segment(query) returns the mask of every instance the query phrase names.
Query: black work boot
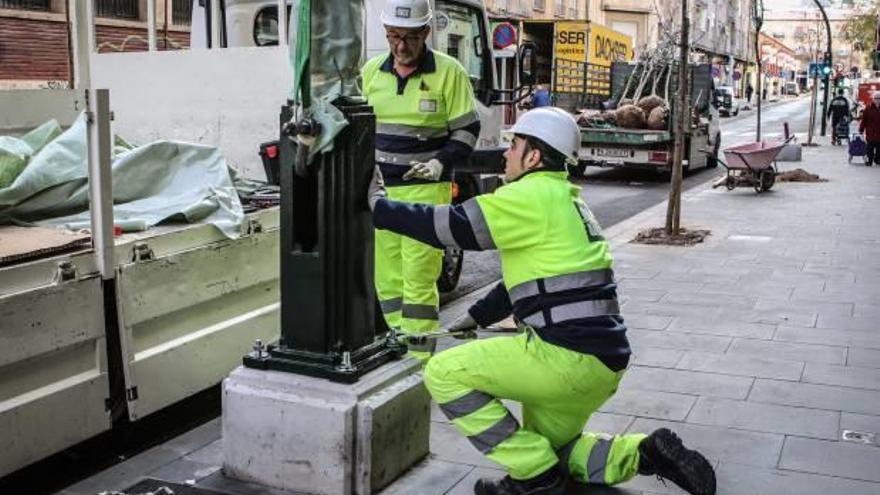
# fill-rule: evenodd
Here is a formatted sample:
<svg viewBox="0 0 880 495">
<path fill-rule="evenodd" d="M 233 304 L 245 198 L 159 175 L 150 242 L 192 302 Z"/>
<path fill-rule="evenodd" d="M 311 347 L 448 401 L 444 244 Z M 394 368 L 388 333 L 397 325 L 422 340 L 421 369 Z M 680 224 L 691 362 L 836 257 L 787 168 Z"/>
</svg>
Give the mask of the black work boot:
<svg viewBox="0 0 880 495">
<path fill-rule="evenodd" d="M 704 456 L 694 450 L 687 449 L 676 434 L 664 427 L 653 432 L 640 443 L 638 448 L 640 456 L 638 473 L 644 475 L 656 475 L 671 481 L 692 495 L 714 495 L 716 491 L 716 479 L 714 469 Z"/>
<path fill-rule="evenodd" d="M 474 487 L 474 495 L 562 495 L 565 491 L 565 478 L 558 468 L 558 466 L 554 466 L 549 470 L 533 478 L 525 480 L 515 480 L 507 476 L 497 480 L 485 478 L 478 480 Z"/>
</svg>

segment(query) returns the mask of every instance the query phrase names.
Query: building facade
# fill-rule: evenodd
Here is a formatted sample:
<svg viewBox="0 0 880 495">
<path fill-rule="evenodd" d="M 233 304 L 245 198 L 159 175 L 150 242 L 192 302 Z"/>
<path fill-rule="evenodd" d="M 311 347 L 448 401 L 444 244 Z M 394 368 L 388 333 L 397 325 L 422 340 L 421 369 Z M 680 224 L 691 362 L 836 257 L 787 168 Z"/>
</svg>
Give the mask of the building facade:
<svg viewBox="0 0 880 495">
<path fill-rule="evenodd" d="M 577 19 L 582 20 L 587 19 L 587 6 L 591 0 L 486 0 L 485 4 L 490 18 L 501 19 Z"/>
<path fill-rule="evenodd" d="M 658 39 L 660 15 L 655 10 L 654 6 L 658 4 L 642 0 L 595 0 L 591 2 L 598 7 L 595 16 L 598 22 L 616 31 L 629 35 L 633 40 L 633 45 L 637 54 L 656 45 Z"/>
<path fill-rule="evenodd" d="M 767 35 L 762 32 L 759 36 L 759 41 L 762 69 L 762 92 L 765 98 L 774 98 L 785 94 L 786 83 L 797 82 L 797 73 L 802 67 L 795 50 L 773 37 Z"/>
<path fill-rule="evenodd" d="M 712 64 L 713 78 L 717 86 L 732 86 L 737 96 L 741 96 L 745 90 L 747 74 L 754 59 L 753 37 L 754 33 L 751 1 L 737 0 L 697 0 L 692 3 L 692 20 L 691 41 L 694 52 L 693 62 Z"/>
<path fill-rule="evenodd" d="M 67 87 L 70 82 L 70 51 L 68 45 L 69 22 L 67 12 L 68 0 L 0 0 L 0 89 L 54 87 Z M 96 18 L 96 43 L 99 52 L 122 51 L 147 51 L 147 0 L 95 0 Z M 156 0 L 157 50 L 186 49 L 189 45 L 190 0 Z"/>
<path fill-rule="evenodd" d="M 818 8 L 806 8 L 798 11 L 768 11 L 765 16 L 763 32 L 794 49 L 797 57 L 805 67 L 809 62 L 822 61 L 827 47 L 827 29 Z M 853 15 L 853 9 L 835 7 L 826 9 L 831 29 L 833 64 L 840 64 L 843 71 L 855 66 L 862 69 L 865 53 L 873 48 L 871 41 L 862 44 L 847 42 L 843 36 L 843 28 L 849 16 Z"/>
</svg>

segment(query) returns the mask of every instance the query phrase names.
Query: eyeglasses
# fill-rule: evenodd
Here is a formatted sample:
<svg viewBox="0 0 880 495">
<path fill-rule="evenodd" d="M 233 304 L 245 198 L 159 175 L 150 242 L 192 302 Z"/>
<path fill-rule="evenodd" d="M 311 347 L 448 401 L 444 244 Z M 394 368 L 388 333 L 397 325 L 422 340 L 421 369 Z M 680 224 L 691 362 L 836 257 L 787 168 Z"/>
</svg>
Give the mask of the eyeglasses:
<svg viewBox="0 0 880 495">
<path fill-rule="evenodd" d="M 399 42 L 404 42 L 408 44 L 415 44 L 421 41 L 423 32 L 424 31 L 420 30 L 419 31 L 407 34 L 403 36 L 393 32 L 386 32 L 386 38 L 388 42 L 395 45 L 401 43 Z"/>
</svg>

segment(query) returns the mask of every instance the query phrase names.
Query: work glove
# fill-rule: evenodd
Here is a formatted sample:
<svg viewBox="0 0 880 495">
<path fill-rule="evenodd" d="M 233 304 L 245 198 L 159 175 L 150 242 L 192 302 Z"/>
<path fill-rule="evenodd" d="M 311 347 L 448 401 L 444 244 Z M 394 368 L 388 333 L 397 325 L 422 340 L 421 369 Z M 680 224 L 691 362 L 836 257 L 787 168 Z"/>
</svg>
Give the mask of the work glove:
<svg viewBox="0 0 880 495">
<path fill-rule="evenodd" d="M 455 338 L 461 340 L 475 339 L 477 337 L 476 330 L 479 325 L 473 318 L 467 310 L 466 312 L 456 318 L 447 328 L 447 332 L 462 332 L 452 336 Z"/>
<path fill-rule="evenodd" d="M 402 177 L 404 180 L 419 179 L 435 181 L 439 180 L 443 170 L 443 164 L 435 158 L 430 160 L 427 162 L 410 162 L 411 167 Z"/>
<path fill-rule="evenodd" d="M 387 191 L 386 191 L 383 178 L 378 166 L 375 166 L 373 176 L 370 183 L 367 196 L 369 208 L 373 211 L 377 202 L 381 199 L 385 199 L 387 196 Z"/>
</svg>

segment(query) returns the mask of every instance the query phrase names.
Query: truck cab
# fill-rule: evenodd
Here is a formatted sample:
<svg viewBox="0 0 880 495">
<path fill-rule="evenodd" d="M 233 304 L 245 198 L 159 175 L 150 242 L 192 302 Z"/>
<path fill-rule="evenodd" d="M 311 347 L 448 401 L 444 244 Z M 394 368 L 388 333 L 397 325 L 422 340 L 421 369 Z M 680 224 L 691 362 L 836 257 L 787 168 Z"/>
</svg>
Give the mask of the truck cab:
<svg viewBox="0 0 880 495">
<path fill-rule="evenodd" d="M 717 109 L 720 115 L 725 116 L 738 116 L 740 109 L 740 100 L 735 95 L 733 87 L 729 86 L 719 86 L 714 89 L 713 98 L 713 104 Z"/>
</svg>

